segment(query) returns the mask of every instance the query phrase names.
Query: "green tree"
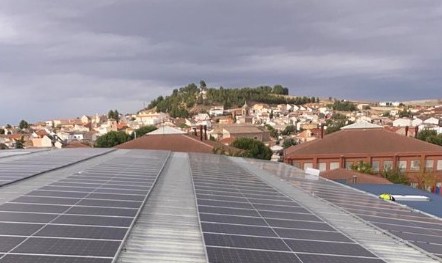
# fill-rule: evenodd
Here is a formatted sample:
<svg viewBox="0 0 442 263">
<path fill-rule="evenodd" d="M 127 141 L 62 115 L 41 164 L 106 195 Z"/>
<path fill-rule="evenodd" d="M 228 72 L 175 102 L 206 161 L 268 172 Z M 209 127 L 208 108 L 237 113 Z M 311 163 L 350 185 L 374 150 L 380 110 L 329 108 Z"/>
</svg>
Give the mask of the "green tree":
<svg viewBox="0 0 442 263">
<path fill-rule="evenodd" d="M 280 133 L 283 135 L 289 135 L 295 132 L 296 132 L 296 127 L 293 125 L 290 125 L 286 126 L 284 130 Z"/>
<path fill-rule="evenodd" d="M 118 110 L 110 110 L 108 113 L 108 118 L 117 121 L 117 123 L 119 122 L 120 118 L 120 112 L 119 114 Z"/>
<path fill-rule="evenodd" d="M 259 159 L 270 160 L 272 155 L 272 152 L 269 147 L 265 146 L 264 143 L 261 142 L 257 140 L 250 138 L 237 138 L 232 142 L 231 146 L 235 147 L 239 149 L 245 150 L 244 154 L 242 155 L 245 157 Z"/>
<path fill-rule="evenodd" d="M 201 80 L 200 83 L 200 88 L 201 90 L 205 90 L 207 87 L 206 82 L 203 80 Z"/>
<path fill-rule="evenodd" d="M 288 138 L 284 140 L 282 146 L 285 149 L 292 146 L 297 145 L 297 143 L 295 139 L 291 138 Z"/>
<path fill-rule="evenodd" d="M 411 117 L 412 117 L 412 114 L 410 110 L 404 109 L 402 111 L 398 111 L 400 112 L 398 113 L 400 118 Z"/>
<path fill-rule="evenodd" d="M 1 135 L 5 134 L 5 130 L 2 128 L 0 128 L 0 135 Z"/>
<path fill-rule="evenodd" d="M 333 110 L 342 111 L 355 111 L 357 109 L 356 105 L 348 101 L 335 101 L 333 105 L 331 105 L 331 106 Z"/>
<path fill-rule="evenodd" d="M 390 169 L 384 170 L 381 175 L 391 182 L 397 184 L 409 184 L 409 180 L 405 174 L 400 171 L 401 170 L 397 168 L 395 169 Z"/>
<path fill-rule="evenodd" d="M 9 124 L 6 124 L 5 128 L 10 129 L 13 127 Z"/>
<path fill-rule="evenodd" d="M 362 173 L 369 174 L 373 174 L 372 168 L 370 163 L 365 162 L 361 161 L 360 162 L 352 164 L 351 167 L 352 170 Z"/>
<path fill-rule="evenodd" d="M 120 144 L 124 143 L 130 140 L 131 140 L 131 136 L 121 131 L 111 131 L 99 137 L 98 138 L 96 142 L 95 146 L 99 148 L 106 148 L 113 147 Z"/>
<path fill-rule="evenodd" d="M 430 130 L 427 129 L 420 131 L 417 136 L 417 139 L 428 142 L 434 144 L 442 146 L 442 134 L 437 134 L 437 132 L 433 130 Z"/>
<path fill-rule="evenodd" d="M 27 121 L 23 120 L 21 120 L 19 124 L 19 127 L 21 130 L 29 128 L 29 123 Z"/>
<path fill-rule="evenodd" d="M 158 128 L 152 125 L 147 125 L 149 126 L 144 126 L 139 128 L 134 131 L 133 136 L 134 137 L 136 136 L 137 138 L 142 136 L 153 131 L 157 129 Z"/>
<path fill-rule="evenodd" d="M 330 119 L 326 120 L 325 126 L 327 127 L 326 131 L 326 134 L 330 134 L 334 132 L 338 131 L 343 127 L 347 125 L 354 123 L 350 121 L 349 121 L 347 117 L 345 115 L 338 113 L 334 114 L 333 115 Z"/>
<path fill-rule="evenodd" d="M 270 132 L 270 136 L 276 139 L 277 139 L 279 135 L 278 131 L 271 126 L 272 125 L 266 124 L 265 125 L 266 129 Z"/>
</svg>

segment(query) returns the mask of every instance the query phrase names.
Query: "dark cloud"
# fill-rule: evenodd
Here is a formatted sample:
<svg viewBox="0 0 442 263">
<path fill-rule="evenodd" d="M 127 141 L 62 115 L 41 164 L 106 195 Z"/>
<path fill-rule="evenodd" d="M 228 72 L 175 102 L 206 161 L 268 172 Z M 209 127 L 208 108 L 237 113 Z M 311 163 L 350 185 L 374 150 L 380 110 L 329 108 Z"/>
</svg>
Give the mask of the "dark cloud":
<svg viewBox="0 0 442 263">
<path fill-rule="evenodd" d="M 442 66 L 442 3 L 435 1 L 356 1 L 348 0 L 326 1 L 260 0 L 224 1 L 187 0 L 183 1 L 167 0 L 103 0 L 53 1 L 3 0 L 0 12 L 0 123 L 17 122 L 21 119 L 38 120 L 104 112 L 114 107 L 124 112 L 135 112 L 146 102 L 158 96 L 167 94 L 174 88 L 203 79 L 210 85 L 229 87 L 282 84 L 290 88 L 291 93 L 298 95 L 378 100 L 402 100 L 424 98 L 441 98 Z"/>
</svg>

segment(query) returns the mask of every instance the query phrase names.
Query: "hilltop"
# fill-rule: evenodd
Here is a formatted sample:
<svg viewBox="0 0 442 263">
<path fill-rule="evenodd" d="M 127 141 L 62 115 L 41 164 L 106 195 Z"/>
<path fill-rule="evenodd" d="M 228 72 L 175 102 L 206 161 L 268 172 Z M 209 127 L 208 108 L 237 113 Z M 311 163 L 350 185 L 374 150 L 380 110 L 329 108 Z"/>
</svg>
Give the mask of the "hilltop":
<svg viewBox="0 0 442 263">
<path fill-rule="evenodd" d="M 167 112 L 173 117 L 187 117 L 192 113 L 196 113 L 204 111 L 213 106 L 222 106 L 226 109 L 241 107 L 246 102 L 251 104 L 258 103 L 264 103 L 272 105 L 281 104 L 291 104 L 300 105 L 319 101 L 319 98 L 313 97 L 304 97 L 289 96 L 289 90 L 281 85 L 269 86 L 260 86 L 253 88 L 248 87 L 238 88 L 226 88 L 222 87 L 216 88 L 208 88 L 202 80 L 199 87 L 193 83 L 179 89 L 173 90 L 172 94 L 166 97 L 160 96 L 152 101 L 145 110 L 154 110 L 158 112 Z"/>
</svg>

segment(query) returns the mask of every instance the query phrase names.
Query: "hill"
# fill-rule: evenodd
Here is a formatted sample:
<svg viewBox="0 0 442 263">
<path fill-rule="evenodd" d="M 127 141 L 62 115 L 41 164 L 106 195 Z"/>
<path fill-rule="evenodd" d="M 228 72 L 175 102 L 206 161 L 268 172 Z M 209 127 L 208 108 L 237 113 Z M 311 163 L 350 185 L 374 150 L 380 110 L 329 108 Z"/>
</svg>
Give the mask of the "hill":
<svg viewBox="0 0 442 263">
<path fill-rule="evenodd" d="M 319 101 L 319 98 L 311 97 L 298 97 L 288 96 L 288 89 L 280 85 L 276 85 L 272 87 L 268 86 L 261 86 L 253 88 L 248 87 L 238 88 L 208 88 L 202 80 L 199 87 L 193 83 L 179 89 L 173 90 L 172 94 L 166 97 L 160 96 L 148 105 L 147 110 L 154 109 L 158 112 L 167 112 L 173 117 L 187 117 L 192 113 L 204 111 L 212 106 L 218 106 L 222 105 L 226 109 L 241 107 L 246 101 L 251 104 L 255 103 L 278 104 L 287 104 L 285 103 L 300 105 Z"/>
</svg>

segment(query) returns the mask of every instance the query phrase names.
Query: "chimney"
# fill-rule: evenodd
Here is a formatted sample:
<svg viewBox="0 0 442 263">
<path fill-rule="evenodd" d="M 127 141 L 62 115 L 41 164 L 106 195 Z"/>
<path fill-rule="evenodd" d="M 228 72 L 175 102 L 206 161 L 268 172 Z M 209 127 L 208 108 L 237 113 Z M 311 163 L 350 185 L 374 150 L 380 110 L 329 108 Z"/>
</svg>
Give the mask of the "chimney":
<svg viewBox="0 0 442 263">
<path fill-rule="evenodd" d="M 357 184 L 357 175 L 353 175 L 352 179 L 352 183 L 355 184 Z"/>
<path fill-rule="evenodd" d="M 199 126 L 200 130 L 200 139 L 202 142 L 203 138 L 203 126 L 201 125 Z"/>
<path fill-rule="evenodd" d="M 407 138 L 409 130 L 409 126 L 406 126 L 405 129 L 405 135 Z"/>
<path fill-rule="evenodd" d="M 207 125 L 204 125 L 204 139 L 207 140 Z"/>
<path fill-rule="evenodd" d="M 415 128 L 415 138 L 417 138 L 418 134 L 419 128 L 417 125 Z"/>
<path fill-rule="evenodd" d="M 321 124 L 320 139 L 323 139 L 324 135 L 324 124 Z"/>
</svg>

